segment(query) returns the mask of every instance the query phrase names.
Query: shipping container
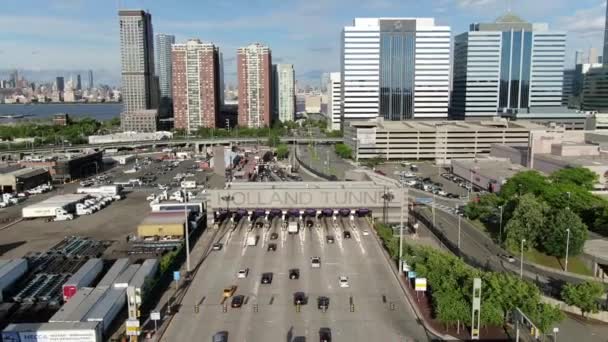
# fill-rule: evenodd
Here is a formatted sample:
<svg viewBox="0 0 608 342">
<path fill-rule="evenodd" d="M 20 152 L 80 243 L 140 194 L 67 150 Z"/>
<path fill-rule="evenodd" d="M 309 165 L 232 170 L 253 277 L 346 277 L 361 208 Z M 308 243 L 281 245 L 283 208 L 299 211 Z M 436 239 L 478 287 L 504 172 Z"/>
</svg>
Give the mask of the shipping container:
<svg viewBox="0 0 608 342">
<path fill-rule="evenodd" d="M 92 293 L 94 289 L 89 287 L 82 288 L 61 307 L 49 320 L 49 322 L 67 322 L 71 314 L 76 311 L 79 305 Z"/>
<path fill-rule="evenodd" d="M 118 185 L 105 185 L 107 186 L 93 187 L 86 187 L 78 188 L 77 191 L 78 194 L 87 194 L 94 195 L 109 196 L 113 196 L 118 195 L 122 193 L 122 186 Z"/>
<path fill-rule="evenodd" d="M 142 238 L 157 236 L 169 236 L 182 237 L 184 234 L 184 229 L 186 218 L 184 212 L 171 211 L 169 212 L 158 212 L 152 213 L 146 217 L 138 227 L 138 236 Z"/>
<path fill-rule="evenodd" d="M 27 272 L 28 266 L 26 259 L 15 259 L 4 265 L 0 270 L 0 302 L 3 301 L 3 293 L 6 289 L 10 287 L 20 278 Z"/>
<path fill-rule="evenodd" d="M 104 332 L 109 328 L 116 317 L 125 306 L 126 302 L 125 288 L 114 288 L 109 290 L 102 300 L 98 302 L 95 306 L 86 316 L 86 321 L 91 322 L 102 322 Z"/>
<path fill-rule="evenodd" d="M 141 289 L 144 285 L 147 279 L 154 278 L 159 267 L 159 263 L 157 259 L 146 259 L 142 264 L 138 271 L 133 277 L 129 283 L 129 286 L 132 286 L 136 288 Z"/>
<path fill-rule="evenodd" d="M 140 267 L 140 265 L 136 264 L 132 265 L 131 265 L 124 271 L 123 271 L 115 281 L 113 285 L 114 288 L 127 288 L 129 284 L 129 283 L 135 274 L 136 274 Z"/>
<path fill-rule="evenodd" d="M 42 342 L 57 341 L 92 342 L 102 342 L 102 331 L 103 325 L 98 322 L 56 322 L 54 323 L 33 323 L 9 324 L 2 332 L 2 340 L 6 342 Z"/>
<path fill-rule="evenodd" d="M 73 274 L 63 286 L 63 298 L 65 302 L 74 295 L 75 295 L 79 288 L 90 286 L 93 282 L 96 279 L 103 269 L 103 260 L 95 258 L 93 259 L 89 259 L 77 272 Z"/>
<path fill-rule="evenodd" d="M 74 311 L 67 316 L 66 321 L 69 322 L 78 322 L 83 320 L 86 316 L 89 311 L 104 297 L 108 290 L 102 289 L 94 288 L 92 292 L 80 303 Z"/>
<path fill-rule="evenodd" d="M 130 264 L 129 258 L 123 258 L 121 259 L 117 259 L 112 266 L 100 281 L 97 285 L 98 288 L 108 288 L 112 286 L 114 282 L 118 277 Z"/>
<path fill-rule="evenodd" d="M 3 267 L 11 261 L 10 259 L 0 259 L 0 271 L 2 268 Z"/>
</svg>

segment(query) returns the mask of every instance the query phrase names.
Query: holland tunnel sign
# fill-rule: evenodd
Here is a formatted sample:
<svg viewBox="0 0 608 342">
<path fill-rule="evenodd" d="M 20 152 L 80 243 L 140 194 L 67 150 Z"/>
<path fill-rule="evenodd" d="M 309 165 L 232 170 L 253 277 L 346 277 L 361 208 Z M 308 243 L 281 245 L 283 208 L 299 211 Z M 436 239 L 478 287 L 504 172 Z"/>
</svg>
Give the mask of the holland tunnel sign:
<svg viewBox="0 0 608 342">
<path fill-rule="evenodd" d="M 213 208 L 223 207 L 240 208 L 348 208 L 365 208 L 382 207 L 384 204 L 384 191 L 379 188 L 374 188 L 370 189 L 356 189 L 352 190 L 346 189 L 267 189 L 245 190 L 209 190 L 210 198 L 209 205 Z M 389 206 L 398 206 L 400 199 L 397 192 L 389 204 Z"/>
</svg>

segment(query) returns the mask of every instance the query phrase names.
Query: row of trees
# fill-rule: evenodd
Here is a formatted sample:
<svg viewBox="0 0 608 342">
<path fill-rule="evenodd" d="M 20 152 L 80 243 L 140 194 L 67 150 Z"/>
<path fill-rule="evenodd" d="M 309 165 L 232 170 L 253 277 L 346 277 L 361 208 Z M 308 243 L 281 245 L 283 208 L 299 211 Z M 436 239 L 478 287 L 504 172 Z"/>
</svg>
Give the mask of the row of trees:
<svg viewBox="0 0 608 342">
<path fill-rule="evenodd" d="M 34 145 L 60 144 L 64 143 L 75 144 L 87 143 L 89 135 L 109 133 L 117 128 L 120 124 L 120 119 L 116 118 L 106 121 L 100 121 L 90 118 L 81 118 L 83 119 L 71 120 L 66 126 L 54 125 L 49 121 L 30 121 L 13 125 L 4 125 L 0 126 L 0 139 L 10 141 L 20 138 L 35 138 Z"/>
<path fill-rule="evenodd" d="M 498 232 L 497 240 L 512 251 L 519 251 L 521 242 L 525 239 L 524 249 L 536 248 L 552 256 L 565 257 L 568 229 L 570 234 L 569 255 L 576 255 L 581 252 L 588 235 L 588 227 L 599 233 L 608 234 L 608 202 L 600 197 L 594 195 L 589 192 L 597 181 L 597 175 L 585 168 L 568 168 L 554 172 L 550 177 L 546 177 L 535 171 L 521 172 L 509 179 L 498 194 L 486 194 L 468 204 L 464 211 L 470 219 L 479 219 L 489 225 L 496 227 L 502 219 L 504 232 Z"/>
</svg>

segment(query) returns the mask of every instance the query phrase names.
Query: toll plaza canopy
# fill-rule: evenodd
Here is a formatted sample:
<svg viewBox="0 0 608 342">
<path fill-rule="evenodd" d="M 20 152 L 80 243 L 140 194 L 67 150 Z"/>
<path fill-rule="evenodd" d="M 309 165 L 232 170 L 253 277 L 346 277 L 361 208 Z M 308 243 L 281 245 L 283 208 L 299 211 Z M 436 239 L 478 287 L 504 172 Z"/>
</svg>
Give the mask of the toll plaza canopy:
<svg viewBox="0 0 608 342">
<path fill-rule="evenodd" d="M 207 190 L 207 204 L 213 210 L 228 208 L 232 210 L 241 209 L 253 210 L 258 209 L 288 209 L 293 208 L 302 210 L 310 208 L 320 210 L 326 208 L 341 209 L 339 208 L 355 209 L 364 208 L 381 211 L 385 206 L 389 210 L 400 210 L 402 198 L 407 199 L 407 189 L 399 188 L 395 186 L 389 186 L 372 181 L 355 181 L 353 182 L 283 182 L 261 183 L 233 183 L 229 189 L 213 190 Z"/>
</svg>

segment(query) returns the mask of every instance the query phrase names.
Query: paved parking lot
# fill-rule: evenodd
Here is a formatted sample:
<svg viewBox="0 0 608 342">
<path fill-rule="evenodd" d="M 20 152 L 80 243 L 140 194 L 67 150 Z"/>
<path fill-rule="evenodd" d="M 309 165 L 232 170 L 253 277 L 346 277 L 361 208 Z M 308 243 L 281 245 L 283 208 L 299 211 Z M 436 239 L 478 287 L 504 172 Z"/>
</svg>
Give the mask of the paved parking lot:
<svg viewBox="0 0 608 342">
<path fill-rule="evenodd" d="M 382 253 L 381 248 L 372 235 L 363 235 L 363 230 L 372 231 L 366 219 L 357 219 L 353 229 L 348 219 L 343 219 L 337 227 L 332 226 L 331 219 L 322 219 L 319 227 L 304 228 L 298 234 L 290 235 L 283 229 L 279 218 L 273 220 L 268 228 L 255 228 L 250 232 L 250 224 L 244 220 L 234 227 L 223 225 L 216 239 L 225 245 L 221 251 L 211 251 L 196 275 L 183 301 L 180 311 L 176 314 L 163 337 L 168 341 L 211 340 L 212 335 L 220 331 L 228 331 L 230 341 L 318 341 L 320 328 L 328 327 L 335 341 L 399 341 L 426 340 L 423 328 L 419 325 Z M 232 308 L 228 299 L 226 313 L 221 300 L 223 288 L 234 285 L 238 287 L 235 294 L 246 296 L 245 304 L 240 308 Z M 303 291 L 309 300 L 298 313 L 293 303 L 293 293 Z M 331 299 L 327 313 L 317 309 L 317 296 L 326 296 Z M 245 247 L 246 238 L 252 233 L 260 237 L 257 246 Z M 261 273 L 273 272 L 272 284 L 260 284 Z M 288 279 L 288 273 L 290 268 L 299 268 L 300 278 L 296 280 Z M 342 274 L 349 278 L 350 288 L 340 288 L 338 279 Z M 321 268 L 311 268 L 310 259 L 313 255 L 321 258 Z M 244 268 L 251 269 L 246 279 L 237 279 L 237 271 Z M 352 233 L 352 239 L 343 239 L 341 231 L 345 225 Z M 334 244 L 328 244 L 325 237 L 332 233 L 336 239 Z M 277 243 L 277 251 L 266 251 L 269 243 Z M 270 237 L 273 230 L 279 234 L 278 239 L 271 242 Z M 194 303 L 201 303 L 199 313 L 194 312 Z M 350 299 L 355 311 L 351 313 Z"/>
<path fill-rule="evenodd" d="M 430 178 L 432 182 L 441 184 L 444 191 L 448 193 L 456 194 L 461 197 L 466 197 L 468 193 L 468 190 L 449 180 L 440 175 L 444 173 L 450 173 L 448 168 L 437 167 L 434 163 L 428 162 L 416 162 L 414 163 L 418 168 L 418 172 L 415 172 L 416 176 L 423 178 Z M 403 171 L 410 171 L 408 167 L 404 167 L 399 163 L 389 163 L 378 166 L 377 169 L 385 173 L 389 177 L 399 180 L 400 174 Z"/>
</svg>

